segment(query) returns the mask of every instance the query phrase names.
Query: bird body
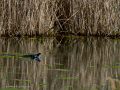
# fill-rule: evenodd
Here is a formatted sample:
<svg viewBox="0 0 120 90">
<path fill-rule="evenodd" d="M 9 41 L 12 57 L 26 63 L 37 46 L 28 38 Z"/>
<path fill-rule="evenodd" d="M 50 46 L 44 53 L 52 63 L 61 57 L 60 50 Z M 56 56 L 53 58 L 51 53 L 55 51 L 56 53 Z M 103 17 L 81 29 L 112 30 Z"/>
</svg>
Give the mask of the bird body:
<svg viewBox="0 0 120 90">
<path fill-rule="evenodd" d="M 37 53 L 33 54 L 29 54 L 23 55 L 21 57 L 31 58 L 35 60 L 38 59 L 40 60 L 41 58 L 41 53 Z"/>
</svg>

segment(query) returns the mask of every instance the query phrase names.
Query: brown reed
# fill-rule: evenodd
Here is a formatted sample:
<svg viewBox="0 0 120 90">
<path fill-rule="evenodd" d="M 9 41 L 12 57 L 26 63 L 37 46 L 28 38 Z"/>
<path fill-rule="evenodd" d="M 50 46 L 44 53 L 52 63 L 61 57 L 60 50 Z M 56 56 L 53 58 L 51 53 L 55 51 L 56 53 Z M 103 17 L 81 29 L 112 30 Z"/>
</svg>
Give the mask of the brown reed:
<svg viewBox="0 0 120 90">
<path fill-rule="evenodd" d="M 120 88 L 120 80 L 118 79 L 114 79 L 110 77 L 107 77 L 107 80 L 109 80 L 111 88 L 113 89 L 111 90 L 115 90 L 116 88 L 117 86 L 119 90 Z M 115 84 L 115 82 L 116 82 L 116 83 Z"/>
<path fill-rule="evenodd" d="M 107 81 L 108 79 L 110 81 L 110 85 L 112 89 L 113 90 L 115 90 L 116 86 L 115 88 L 115 83 L 113 79 L 111 77 L 107 77 Z"/>
<path fill-rule="evenodd" d="M 28 35 L 33 36 L 31 35 L 36 35 L 47 34 L 45 35 L 60 33 L 65 34 L 65 33 L 69 34 L 82 35 L 106 35 L 104 36 L 111 35 L 120 35 L 120 1 L 118 0 L 75 0 L 77 1 L 71 0 L 1 0 L 0 3 L 0 36 L 5 35 L 11 36 Z M 52 27 L 57 27 L 55 28 Z"/>
</svg>

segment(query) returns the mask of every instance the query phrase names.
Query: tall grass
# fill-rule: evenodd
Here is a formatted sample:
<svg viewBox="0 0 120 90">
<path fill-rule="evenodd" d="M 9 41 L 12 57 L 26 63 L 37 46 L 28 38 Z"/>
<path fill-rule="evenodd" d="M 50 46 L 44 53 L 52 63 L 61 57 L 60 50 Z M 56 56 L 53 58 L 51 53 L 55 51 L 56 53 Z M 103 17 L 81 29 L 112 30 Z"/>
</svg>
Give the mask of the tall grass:
<svg viewBox="0 0 120 90">
<path fill-rule="evenodd" d="M 120 35 L 120 1 L 118 0 L 70 0 L 1 0 L 0 3 L 0 35 L 18 36 L 19 35 L 37 35 L 46 34 L 67 33 L 71 33 L 77 35 Z M 55 27 L 57 28 L 52 28 Z"/>
</svg>

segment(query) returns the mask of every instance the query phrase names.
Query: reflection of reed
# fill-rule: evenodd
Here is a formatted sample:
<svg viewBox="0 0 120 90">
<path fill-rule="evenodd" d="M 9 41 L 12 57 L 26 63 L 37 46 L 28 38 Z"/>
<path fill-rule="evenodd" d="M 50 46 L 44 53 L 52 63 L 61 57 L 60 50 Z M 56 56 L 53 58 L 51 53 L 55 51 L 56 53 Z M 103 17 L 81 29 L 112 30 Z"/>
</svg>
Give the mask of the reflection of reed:
<svg viewBox="0 0 120 90">
<path fill-rule="evenodd" d="M 106 82 L 106 77 L 107 77 L 111 84 L 111 88 L 114 89 L 115 87 L 114 81 L 118 84 L 120 84 L 120 83 L 119 79 L 114 79 L 110 78 L 112 77 L 119 78 L 117 77 L 116 77 L 120 72 L 119 68 L 104 68 L 101 66 L 111 66 L 116 65 L 112 62 L 115 61 L 120 61 L 118 60 L 120 59 L 115 57 L 119 57 L 119 51 L 120 42 L 108 40 L 109 39 L 93 38 L 73 38 L 71 39 L 67 38 L 63 38 L 60 40 L 57 38 L 46 40 L 45 41 L 33 39 L 24 39 L 20 38 L 22 39 L 0 39 L 0 52 L 6 52 L 7 50 L 8 44 L 10 44 L 9 48 L 9 52 L 26 53 L 41 52 L 43 56 L 40 63 L 35 61 L 27 62 L 19 58 L 13 57 L 7 58 L 9 59 L 3 58 L 1 58 L 0 61 L 1 68 L 0 71 L 0 79 L 0 87 L 11 86 L 24 86 L 24 89 L 37 90 L 61 90 L 88 89 L 109 90 L 109 86 L 108 88 L 104 88 L 104 86 L 107 86 L 110 84 Z M 59 71 L 54 69 L 66 69 L 70 71 Z M 78 79 L 65 79 L 65 77 L 75 77 Z M 60 63 L 64 65 L 55 65 L 55 63 Z M 118 85 L 118 88 L 120 88 L 120 85 Z M 6 80 L 1 80 L 4 79 L 7 78 Z M 20 80 L 15 80 L 15 79 L 19 79 Z M 24 80 L 28 80 L 29 81 L 24 81 Z M 100 85 L 102 86 L 97 86 Z"/>
</svg>

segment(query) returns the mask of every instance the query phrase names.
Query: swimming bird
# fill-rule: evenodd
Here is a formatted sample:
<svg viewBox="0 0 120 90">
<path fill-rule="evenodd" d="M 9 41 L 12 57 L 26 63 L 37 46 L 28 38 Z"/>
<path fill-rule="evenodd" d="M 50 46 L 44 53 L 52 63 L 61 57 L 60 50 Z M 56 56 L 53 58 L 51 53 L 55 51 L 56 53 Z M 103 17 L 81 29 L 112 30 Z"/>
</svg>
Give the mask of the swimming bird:
<svg viewBox="0 0 120 90">
<path fill-rule="evenodd" d="M 21 57 L 31 58 L 35 60 L 35 59 L 39 59 L 40 61 L 41 57 L 41 53 L 36 53 L 34 54 L 30 54 L 22 55 Z"/>
</svg>

